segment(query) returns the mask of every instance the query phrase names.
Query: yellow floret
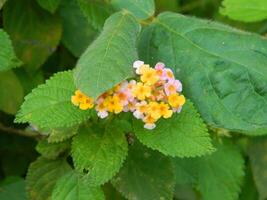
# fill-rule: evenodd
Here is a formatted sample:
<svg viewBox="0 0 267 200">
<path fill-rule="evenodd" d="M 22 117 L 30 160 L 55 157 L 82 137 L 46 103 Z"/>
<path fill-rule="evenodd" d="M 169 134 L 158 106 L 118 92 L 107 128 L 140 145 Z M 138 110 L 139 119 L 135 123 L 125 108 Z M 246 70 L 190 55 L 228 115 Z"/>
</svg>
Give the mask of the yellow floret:
<svg viewBox="0 0 267 200">
<path fill-rule="evenodd" d="M 123 106 L 118 96 L 114 95 L 115 96 L 110 96 L 106 98 L 104 104 L 107 108 L 109 112 L 113 112 L 117 114 L 121 112 L 123 110 Z"/>
<path fill-rule="evenodd" d="M 94 100 L 93 99 L 89 97 L 85 97 L 85 100 L 84 98 L 83 102 L 80 103 L 79 107 L 81 110 L 85 110 L 93 108 L 94 104 Z"/>
<path fill-rule="evenodd" d="M 77 106 L 82 102 L 84 101 L 86 97 L 80 90 L 76 90 L 75 92 L 75 96 L 74 94 L 71 98 L 72 103 Z"/>
<path fill-rule="evenodd" d="M 171 111 L 169 105 L 162 102 L 159 104 L 159 109 L 160 115 L 164 117 L 165 118 L 170 118 L 172 116 L 173 112 L 172 109 Z"/>
<path fill-rule="evenodd" d="M 144 100 L 145 98 L 150 96 L 151 94 L 151 87 L 140 82 L 139 82 L 133 87 L 133 91 L 132 92 L 134 97 L 135 97 L 140 100 Z"/>
<path fill-rule="evenodd" d="M 184 96 L 182 95 L 180 95 L 176 93 L 174 94 L 170 94 L 172 95 L 168 96 L 168 101 L 171 106 L 175 108 L 177 108 L 183 105 L 184 105 L 185 101 L 186 101 Z"/>
<path fill-rule="evenodd" d="M 161 116 L 160 110 L 159 103 L 158 103 L 154 101 L 150 102 L 150 104 L 149 102 L 147 111 L 148 115 L 149 115 L 155 119 L 156 119 L 156 120 L 160 118 Z"/>
<path fill-rule="evenodd" d="M 159 77 L 156 70 L 152 68 L 146 68 L 142 70 L 141 81 L 145 83 L 145 84 L 152 85 L 156 83 L 159 79 Z"/>
<path fill-rule="evenodd" d="M 146 115 L 143 120 L 144 123 L 149 124 L 153 124 L 158 120 L 154 118 L 150 115 Z"/>
</svg>

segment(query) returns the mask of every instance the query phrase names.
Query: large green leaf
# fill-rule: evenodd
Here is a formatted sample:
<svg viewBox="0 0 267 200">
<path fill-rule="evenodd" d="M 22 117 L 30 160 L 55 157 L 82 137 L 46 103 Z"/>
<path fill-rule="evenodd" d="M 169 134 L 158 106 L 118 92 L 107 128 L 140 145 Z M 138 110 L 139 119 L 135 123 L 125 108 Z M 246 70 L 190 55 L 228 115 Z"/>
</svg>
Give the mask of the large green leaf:
<svg viewBox="0 0 267 200">
<path fill-rule="evenodd" d="M 130 146 L 129 155 L 123 167 L 118 174 L 112 181 L 112 183 L 118 191 L 120 191 L 127 199 L 132 200 L 162 200 L 160 199 L 171 200 L 173 195 L 175 180 L 173 172 L 173 168 L 169 159 L 158 152 L 154 151 L 143 146 L 136 141 L 134 145 Z"/>
<path fill-rule="evenodd" d="M 61 1 L 62 0 L 37 0 L 37 1 L 41 7 L 47 10 L 52 13 L 54 13 L 58 7 Z"/>
<path fill-rule="evenodd" d="M 6 179 L 1 182 L 0 183 L 0 199 L 3 200 L 26 200 L 25 182 L 22 178 L 18 177 L 7 177 Z"/>
<path fill-rule="evenodd" d="M 0 110 L 10 114 L 15 114 L 19 108 L 23 100 L 23 89 L 16 75 L 11 71 L 7 71 L 3 72 L 0 72 Z"/>
<path fill-rule="evenodd" d="M 44 157 L 50 159 L 55 159 L 59 156 L 66 152 L 66 151 L 70 149 L 70 144 L 71 146 L 70 140 L 64 141 L 65 142 L 55 143 L 47 143 L 49 142 L 45 139 L 44 139 L 40 141 L 39 141 L 36 147 L 36 151 L 42 155 Z"/>
<path fill-rule="evenodd" d="M 220 10 L 221 14 L 225 15 L 231 18 L 232 19 L 245 22 L 251 22 L 260 21 L 266 19 L 267 19 L 267 1 L 265 0 L 225 0 L 222 2 L 222 6 L 223 6 Z"/>
<path fill-rule="evenodd" d="M 177 78 L 181 79 L 184 84 L 184 90 L 187 95 L 195 104 L 203 117 L 209 125 L 223 128 L 252 135 L 267 134 L 267 66 L 267 40 L 257 35 L 243 32 L 220 24 L 172 13 L 162 13 L 155 21 L 144 33 L 143 37 L 140 41 L 140 56 L 148 62 L 152 62 L 163 61 L 176 72 Z"/>
<path fill-rule="evenodd" d="M 119 170 L 121 166 L 127 155 L 128 145 L 124 134 L 122 130 L 111 124 L 104 124 L 99 122 L 99 124 L 95 124 L 90 127 L 84 127 L 80 129 L 78 135 L 74 137 L 72 147 L 72 155 L 74 162 L 76 168 L 82 171 L 85 169 L 89 171 L 88 175 L 90 179 L 91 184 L 96 185 L 100 185 L 106 182 L 114 176 Z"/>
<path fill-rule="evenodd" d="M 239 191 L 240 193 L 241 187 L 242 179 L 244 175 L 244 161 L 241 154 L 237 148 L 234 145 L 227 143 L 216 145 L 217 151 L 211 155 L 198 158 L 187 158 L 183 159 L 177 158 L 173 159 L 176 172 L 176 177 L 177 183 L 187 183 L 196 184 L 202 195 L 204 200 L 234 200 L 238 199 Z"/>
<path fill-rule="evenodd" d="M 116 84 L 132 76 L 133 75 L 132 64 L 137 57 L 137 54 L 135 46 L 137 35 L 140 29 L 140 27 L 136 20 L 130 13 L 124 11 L 113 14 L 106 22 L 103 30 L 99 37 L 92 43 L 78 61 L 76 70 L 74 75 L 76 86 L 82 91 L 89 96 L 96 97 L 107 90 L 111 88 Z"/>
<path fill-rule="evenodd" d="M 58 179 L 71 170 L 71 168 L 67 163 L 65 160 L 61 159 L 52 161 L 42 157 L 39 157 L 36 161 L 31 164 L 29 168 L 26 179 L 27 189 L 29 199 L 40 200 L 47 200 L 51 199 L 52 191 Z"/>
<path fill-rule="evenodd" d="M 114 7 L 115 8 L 119 10 L 124 9 L 125 9 L 131 12 L 139 19 L 146 19 L 152 16 L 154 16 L 153 15 L 155 11 L 155 7 L 154 0 L 115 0 L 111 0 L 111 3 Z"/>
<path fill-rule="evenodd" d="M 9 70 L 16 67 L 20 66 L 22 64 L 21 61 L 18 60 L 13 49 L 12 44 L 8 35 L 1 29 L 0 30 L 0 50 L 1 48 L 0 55 L 0 71 L 4 71 Z"/>
<path fill-rule="evenodd" d="M 94 187 L 90 186 L 87 182 L 87 177 L 86 177 L 79 173 L 73 170 L 72 170 L 60 178 L 57 182 L 52 194 L 52 200 L 91 200 L 89 199 L 96 200 L 103 200 L 105 199 L 104 194 L 100 187 Z"/>
<path fill-rule="evenodd" d="M 21 60 L 25 63 L 27 68 L 31 70 L 35 70 L 43 64 L 48 57 L 50 55 L 54 52 L 60 39 L 61 35 L 61 24 L 58 16 L 49 14 L 38 6 L 35 0 L 22 0 L 18 1 L 14 0 L 8 0 L 5 6 L 4 13 L 4 27 L 10 36 L 13 42 L 16 53 Z"/>
<path fill-rule="evenodd" d="M 259 199 L 263 200 L 267 198 L 267 193 L 266 189 L 267 181 L 267 161 L 266 157 L 267 153 L 267 138 L 265 137 L 266 138 L 261 138 L 253 140 L 249 147 L 249 157 L 251 164 L 253 175 L 259 194 Z"/>
<path fill-rule="evenodd" d="M 53 77 L 46 81 L 46 83 L 39 86 L 26 96 L 21 108 L 16 117 L 16 122 L 24 123 L 28 122 L 33 124 L 41 128 L 47 128 L 70 127 L 73 125 L 78 124 L 84 121 L 90 117 L 90 110 L 84 111 L 75 106 L 71 102 L 71 96 L 74 94 L 75 90 L 72 71 L 67 71 L 65 72 L 60 72 L 53 76 Z"/>
<path fill-rule="evenodd" d="M 106 19 L 113 13 L 113 9 L 111 7 L 105 0 L 77 0 L 84 15 L 87 19 L 90 24 L 96 29 L 100 31 L 102 29 Z"/>
<path fill-rule="evenodd" d="M 50 131 L 48 139 L 48 143 L 56 143 L 64 141 L 68 139 L 77 134 L 78 128 L 78 126 L 72 126 L 74 127 L 63 128 L 59 128 L 50 130 Z"/>
<path fill-rule="evenodd" d="M 83 15 L 76 1 L 77 0 L 62 0 L 62 2 L 60 8 L 60 13 L 62 20 L 63 30 L 62 41 L 65 46 L 77 57 L 79 57 L 85 50 L 94 39 L 96 35 L 96 31 L 91 26 Z"/>
<path fill-rule="evenodd" d="M 166 155 L 182 157 L 191 157 L 200 156 L 214 151 L 214 148 L 212 146 L 208 131 L 206 126 L 202 120 L 191 102 L 187 101 L 183 109 L 180 114 L 176 114 L 169 119 L 163 119 L 158 122 L 156 128 L 151 131 L 143 128 L 143 122 L 139 120 L 134 120 L 133 129 L 134 127 L 134 132 L 139 140 L 144 144 L 153 149 L 159 150 L 161 152 Z"/>
<path fill-rule="evenodd" d="M 117 191 L 112 185 L 111 183 L 108 183 L 104 185 L 103 188 L 104 193 L 106 198 L 106 200 L 126 200 L 122 195 L 122 194 Z"/>
</svg>

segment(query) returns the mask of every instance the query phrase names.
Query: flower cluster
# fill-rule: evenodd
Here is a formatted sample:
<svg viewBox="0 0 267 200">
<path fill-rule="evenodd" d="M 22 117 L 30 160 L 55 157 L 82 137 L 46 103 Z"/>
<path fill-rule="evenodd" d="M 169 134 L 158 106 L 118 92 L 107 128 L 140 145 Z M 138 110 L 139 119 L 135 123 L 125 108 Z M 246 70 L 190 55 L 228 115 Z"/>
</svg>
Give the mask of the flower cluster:
<svg viewBox="0 0 267 200">
<path fill-rule="evenodd" d="M 161 118 L 169 118 L 176 112 L 180 112 L 185 102 L 185 97 L 179 93 L 182 93 L 182 85 L 180 81 L 175 79 L 174 75 L 171 69 L 165 67 L 164 63 L 157 63 L 153 69 L 142 61 L 134 61 L 133 67 L 138 77 L 134 80 L 124 81 L 101 95 L 94 101 L 93 99 L 83 94 L 81 91 L 77 90 L 71 100 L 74 105 L 79 106 L 80 109 L 85 110 L 93 108 L 94 106 L 97 113 L 100 118 L 105 118 L 111 113 L 117 114 L 121 112 L 132 112 L 134 116 L 144 122 L 144 128 L 148 129 L 152 129 L 156 127 L 156 122 Z"/>
</svg>

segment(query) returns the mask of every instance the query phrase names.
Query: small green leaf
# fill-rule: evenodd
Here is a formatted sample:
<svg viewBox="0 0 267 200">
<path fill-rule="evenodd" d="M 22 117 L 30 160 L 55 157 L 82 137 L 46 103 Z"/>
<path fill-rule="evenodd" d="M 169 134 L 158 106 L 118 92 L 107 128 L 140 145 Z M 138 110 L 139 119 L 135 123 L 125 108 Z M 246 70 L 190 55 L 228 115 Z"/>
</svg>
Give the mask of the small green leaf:
<svg viewBox="0 0 267 200">
<path fill-rule="evenodd" d="M 112 183 L 118 191 L 120 191 L 127 199 L 132 200 L 140 199 L 145 200 L 160 200 L 162 199 L 171 200 L 173 196 L 175 180 L 171 163 L 168 157 L 166 157 L 161 154 L 157 152 L 147 148 L 136 142 L 134 145 L 130 146 L 129 155 L 124 165 L 116 177 L 112 181 Z"/>
<path fill-rule="evenodd" d="M 249 147 L 249 159 L 250 159 L 253 176 L 254 179 L 259 193 L 259 199 L 262 200 L 267 198 L 267 193 L 266 189 L 267 181 L 267 157 L 266 159 L 267 151 L 267 138 L 265 137 L 266 138 L 262 138 L 254 139 L 252 142 Z"/>
<path fill-rule="evenodd" d="M 39 157 L 36 161 L 31 164 L 28 171 L 26 179 L 27 189 L 29 199 L 40 200 L 47 200 L 51 199 L 52 191 L 58 179 L 71 170 L 71 168 L 67 163 L 66 161 L 62 159 L 56 160 L 49 160 L 45 158 L 41 157 Z"/>
<path fill-rule="evenodd" d="M 90 186 L 87 182 L 87 177 L 73 170 L 72 170 L 60 178 L 57 182 L 52 194 L 52 200 L 90 200 L 88 199 L 97 200 L 103 200 L 105 199 L 104 194 L 100 187 L 94 187 Z"/>
<path fill-rule="evenodd" d="M 41 7 L 48 11 L 52 13 L 54 13 L 58 7 L 61 1 L 62 0 L 37 0 L 37 1 Z"/>
<path fill-rule="evenodd" d="M 133 129 L 134 127 L 134 132 L 139 140 L 144 144 L 150 148 L 158 150 L 162 153 L 166 155 L 182 157 L 190 157 L 201 156 L 210 153 L 214 151 L 208 131 L 206 126 L 199 115 L 191 102 L 187 101 L 183 109 L 180 114 L 175 114 L 169 119 L 163 119 L 157 122 L 156 128 L 152 130 L 148 130 L 143 128 L 143 122 L 139 120 L 134 120 Z"/>
<path fill-rule="evenodd" d="M 113 87 L 116 84 L 132 76 L 133 75 L 132 64 L 137 57 L 137 54 L 135 46 L 136 40 L 140 27 L 135 18 L 130 13 L 124 12 L 119 12 L 112 15 L 106 22 L 103 30 L 99 37 L 92 43 L 79 60 L 74 75 L 75 84 L 80 90 L 89 96 L 96 98 L 102 93 Z"/>
<path fill-rule="evenodd" d="M 173 159 L 176 172 L 176 179 L 177 183 L 186 183 L 197 184 L 197 187 L 202 195 L 203 199 L 208 200 L 234 200 L 238 199 L 238 196 L 241 189 L 241 185 L 244 174 L 244 160 L 242 156 L 237 147 L 229 143 L 226 142 L 223 144 L 216 145 L 217 151 L 210 155 L 198 158 L 183 158 L 185 159 L 177 158 Z"/>
<path fill-rule="evenodd" d="M 62 142 L 68 139 L 77 134 L 78 128 L 78 126 L 73 126 L 75 127 L 64 128 L 52 129 L 49 134 L 48 141 L 50 143 L 55 143 Z"/>
<path fill-rule="evenodd" d="M 22 0 L 18 1 L 14 0 L 8 0 L 5 6 L 4 11 L 4 28 L 10 36 L 12 40 L 17 56 L 24 62 L 25 66 L 28 70 L 35 70 L 41 66 L 46 60 L 55 50 L 58 44 L 61 37 L 61 25 L 59 17 L 56 15 L 52 15 L 40 8 L 34 0 Z"/>
<path fill-rule="evenodd" d="M 265 0 L 224 0 L 222 3 L 222 8 L 220 9 L 220 13 L 232 19 L 245 22 L 253 22 L 260 21 L 266 19 L 267 19 L 267 1 Z"/>
<path fill-rule="evenodd" d="M 3 200 L 27 200 L 26 195 L 25 186 L 25 182 L 22 178 L 18 177 L 7 177 L 7 178 L 0 182 L 0 199 Z"/>
<path fill-rule="evenodd" d="M 78 135 L 74 137 L 72 147 L 72 155 L 74 162 L 76 168 L 80 170 L 85 169 L 89 171 L 89 175 L 91 184 L 96 185 L 100 185 L 106 182 L 114 176 L 119 170 L 121 166 L 127 155 L 128 145 L 124 134 L 122 130 L 111 124 L 102 124 L 104 123 L 94 124 L 90 127 L 84 127 L 80 129 Z"/>
<path fill-rule="evenodd" d="M 62 20 L 63 30 L 62 41 L 65 47 L 70 50 L 72 54 L 78 57 L 84 52 L 91 42 L 95 39 L 97 32 L 88 22 L 87 20 L 83 15 L 80 9 L 76 0 L 62 0 L 62 2 L 59 10 Z"/>
<path fill-rule="evenodd" d="M 73 76 L 72 71 L 66 71 L 64 72 L 60 72 L 54 75 L 53 77 L 46 81 L 46 83 L 39 86 L 26 96 L 23 104 L 21 108 L 16 117 L 16 122 L 23 123 L 29 122 L 41 128 L 49 128 L 70 127 L 76 124 L 78 124 L 84 121 L 90 117 L 91 110 L 84 111 L 73 105 L 71 101 L 71 97 L 74 93 L 76 89 L 73 82 Z"/>
<path fill-rule="evenodd" d="M 155 11 L 155 7 L 154 0 L 115 0 L 111 0 L 111 4 L 117 9 L 120 10 L 125 9 L 131 12 L 139 19 L 146 19 L 152 16 L 154 16 L 153 15 Z"/>
<path fill-rule="evenodd" d="M 21 61 L 18 60 L 13 49 L 12 44 L 8 35 L 8 34 L 1 29 L 0 30 L 0 50 L 1 48 L 0 55 L 0 72 L 3 71 L 9 70 L 16 67 L 20 66 L 22 64 Z"/>
<path fill-rule="evenodd" d="M 82 11 L 84 15 L 87 19 L 88 21 L 95 29 L 100 30 L 102 29 L 104 24 L 106 20 L 113 12 L 113 10 L 109 4 L 107 4 L 105 0 L 78 0 L 78 2 Z"/>
<path fill-rule="evenodd" d="M 0 98 L 0 110 L 10 114 L 15 114 L 19 108 L 23 100 L 23 89 L 20 82 L 15 74 L 11 71 L 7 71 L 3 72 L 0 72 Z"/>
<path fill-rule="evenodd" d="M 218 128 L 222 128 L 250 135 L 262 135 L 267 133 L 267 61 L 267 40 L 258 35 L 240 31 L 221 24 L 169 12 L 160 14 L 149 27 L 147 31 L 143 31 L 143 36 L 146 40 L 141 39 L 139 46 L 141 50 L 139 57 L 149 59 L 145 62 L 152 64 L 159 61 L 166 63 L 175 73 L 177 78 L 183 82 L 184 93 L 195 104 L 201 115 L 208 125 Z"/>
<path fill-rule="evenodd" d="M 57 157 L 65 152 L 70 149 L 70 140 L 65 141 L 60 143 L 47 143 L 49 142 L 45 139 L 44 139 L 40 141 L 39 141 L 36 147 L 36 151 L 42 155 L 44 157 L 50 159 L 56 159 Z"/>
</svg>

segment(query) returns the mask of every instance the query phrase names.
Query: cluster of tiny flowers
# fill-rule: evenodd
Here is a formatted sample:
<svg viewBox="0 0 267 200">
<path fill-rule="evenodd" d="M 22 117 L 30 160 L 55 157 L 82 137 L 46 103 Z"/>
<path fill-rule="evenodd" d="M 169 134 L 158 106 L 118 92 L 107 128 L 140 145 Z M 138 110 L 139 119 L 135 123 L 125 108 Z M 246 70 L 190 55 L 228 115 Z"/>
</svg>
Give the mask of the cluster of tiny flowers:
<svg viewBox="0 0 267 200">
<path fill-rule="evenodd" d="M 180 81 L 175 79 L 174 75 L 171 69 L 165 67 L 164 63 L 157 63 L 153 69 L 142 61 L 134 61 L 133 66 L 138 77 L 136 80 L 124 81 L 108 91 L 99 96 L 95 101 L 91 98 L 83 94 L 81 91 L 77 90 L 71 99 L 72 103 L 83 110 L 91 109 L 95 106 L 97 113 L 100 118 L 106 118 L 111 113 L 117 114 L 121 112 L 132 112 L 134 116 L 144 122 L 144 128 L 148 129 L 152 129 L 156 127 L 156 122 L 161 118 L 170 118 L 175 112 L 179 113 L 181 110 L 185 102 L 185 97 L 180 94 L 182 91 L 182 85 Z"/>
</svg>

